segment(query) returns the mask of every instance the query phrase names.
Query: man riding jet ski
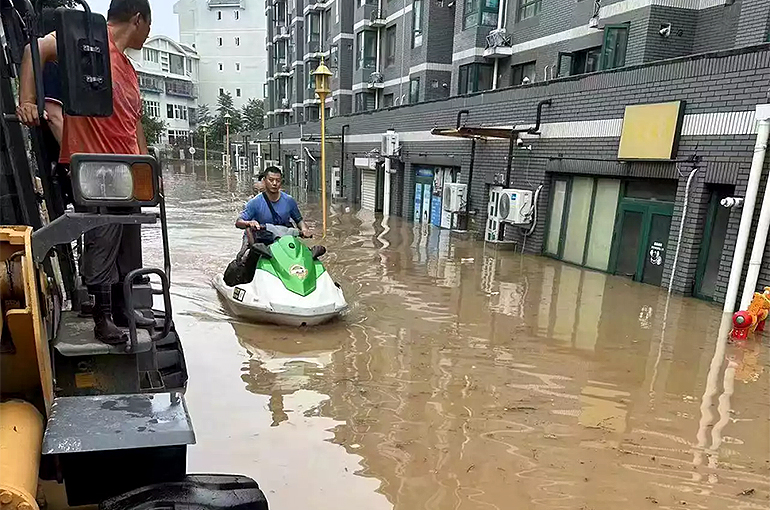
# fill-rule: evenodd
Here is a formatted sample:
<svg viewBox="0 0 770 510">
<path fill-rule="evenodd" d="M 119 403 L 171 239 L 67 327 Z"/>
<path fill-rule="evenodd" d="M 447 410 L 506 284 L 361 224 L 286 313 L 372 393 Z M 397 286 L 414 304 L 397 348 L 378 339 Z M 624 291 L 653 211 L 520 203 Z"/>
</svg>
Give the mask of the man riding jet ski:
<svg viewBox="0 0 770 510">
<path fill-rule="evenodd" d="M 265 191 L 257 195 L 248 202 L 236 222 L 236 227 L 246 230 L 242 247 L 235 260 L 230 263 L 224 274 L 215 278 L 214 285 L 233 313 L 244 318 L 286 325 L 314 325 L 326 322 L 338 316 L 348 308 L 341 290 L 318 259 L 327 251 L 320 245 L 309 250 L 297 237 L 312 237 L 294 199 L 281 191 L 282 173 L 277 167 L 269 167 L 264 174 Z M 292 220 L 299 229 L 291 226 Z"/>
</svg>

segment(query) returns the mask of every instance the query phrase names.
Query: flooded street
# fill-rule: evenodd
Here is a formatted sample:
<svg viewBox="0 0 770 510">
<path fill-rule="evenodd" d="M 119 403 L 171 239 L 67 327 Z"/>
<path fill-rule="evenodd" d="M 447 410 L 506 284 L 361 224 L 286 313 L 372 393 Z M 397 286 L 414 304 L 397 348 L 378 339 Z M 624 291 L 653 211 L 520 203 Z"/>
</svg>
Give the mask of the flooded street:
<svg viewBox="0 0 770 510">
<path fill-rule="evenodd" d="M 319 328 L 304 329 L 248 324 L 230 318 L 209 282 L 233 257 L 242 239 L 232 223 L 250 194 L 250 182 L 223 179 L 219 171 L 182 173 L 179 168 L 165 171 L 173 270 L 173 304 L 177 328 L 183 341 L 190 375 L 187 397 L 198 441 L 189 451 L 189 472 L 237 472 L 257 479 L 274 509 L 601 509 L 634 508 L 763 509 L 770 507 L 770 394 L 767 341 L 728 346 L 714 357 L 721 308 L 693 299 L 671 298 L 666 315 L 665 290 L 538 257 L 496 249 L 447 231 L 390 217 L 386 228 L 370 214 L 333 203 L 325 266 L 341 284 L 352 310 L 340 321 Z M 320 235 L 321 216 L 315 201 L 296 196 L 306 219 Z M 157 230 L 149 230 L 155 250 L 145 263 L 161 265 Z"/>
</svg>

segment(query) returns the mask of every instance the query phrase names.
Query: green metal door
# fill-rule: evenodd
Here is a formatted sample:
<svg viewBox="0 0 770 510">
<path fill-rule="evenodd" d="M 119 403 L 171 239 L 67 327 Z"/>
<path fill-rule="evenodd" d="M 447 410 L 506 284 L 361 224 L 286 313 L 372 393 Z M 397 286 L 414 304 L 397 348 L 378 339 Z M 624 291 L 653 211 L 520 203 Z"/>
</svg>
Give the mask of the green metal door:
<svg viewBox="0 0 770 510">
<path fill-rule="evenodd" d="M 611 272 L 653 285 L 661 285 L 664 265 L 667 254 L 667 247 L 674 204 L 643 200 L 622 199 L 618 212 L 610 264 Z"/>
</svg>

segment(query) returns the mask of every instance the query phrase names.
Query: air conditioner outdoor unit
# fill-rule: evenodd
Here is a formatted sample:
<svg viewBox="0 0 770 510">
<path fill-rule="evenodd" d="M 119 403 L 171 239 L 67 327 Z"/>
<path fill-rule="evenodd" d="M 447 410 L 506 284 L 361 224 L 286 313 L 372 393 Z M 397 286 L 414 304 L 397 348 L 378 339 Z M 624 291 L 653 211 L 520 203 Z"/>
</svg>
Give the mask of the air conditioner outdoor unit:
<svg viewBox="0 0 770 510">
<path fill-rule="evenodd" d="M 445 183 L 443 191 L 443 200 L 442 198 L 443 209 L 448 212 L 460 212 L 465 209 L 466 199 L 467 185 L 463 183 Z"/>
<path fill-rule="evenodd" d="M 502 189 L 499 194 L 498 211 L 498 217 L 500 221 L 516 224 L 525 224 L 529 223 L 533 212 L 533 193 L 531 190 L 513 189 Z"/>
<path fill-rule="evenodd" d="M 381 153 L 382 155 L 387 157 L 392 156 L 397 156 L 399 152 L 399 134 L 393 130 L 388 130 L 383 136 L 382 140 Z"/>
</svg>

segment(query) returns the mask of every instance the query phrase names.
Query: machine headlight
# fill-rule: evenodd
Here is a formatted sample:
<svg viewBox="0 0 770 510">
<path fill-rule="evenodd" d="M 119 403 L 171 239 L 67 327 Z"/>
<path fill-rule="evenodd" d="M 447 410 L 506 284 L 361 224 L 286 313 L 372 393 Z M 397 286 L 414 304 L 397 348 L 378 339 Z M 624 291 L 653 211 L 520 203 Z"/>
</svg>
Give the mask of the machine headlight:
<svg viewBox="0 0 770 510">
<path fill-rule="evenodd" d="M 157 160 L 150 156 L 114 155 L 78 154 L 72 156 L 71 165 L 75 200 L 79 205 L 126 206 L 147 206 L 156 205 L 158 201 L 158 169 Z"/>
</svg>

